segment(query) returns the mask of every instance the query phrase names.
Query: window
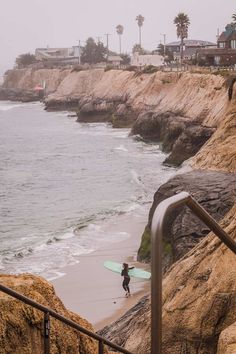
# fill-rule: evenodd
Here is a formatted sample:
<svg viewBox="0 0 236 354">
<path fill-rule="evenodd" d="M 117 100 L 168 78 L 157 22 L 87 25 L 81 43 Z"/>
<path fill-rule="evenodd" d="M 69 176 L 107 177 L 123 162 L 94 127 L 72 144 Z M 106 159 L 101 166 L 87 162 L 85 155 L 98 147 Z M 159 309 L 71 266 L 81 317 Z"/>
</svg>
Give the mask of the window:
<svg viewBox="0 0 236 354">
<path fill-rule="evenodd" d="M 225 48 L 225 42 L 219 42 L 219 48 Z"/>
<path fill-rule="evenodd" d="M 231 47 L 232 49 L 236 49 L 236 40 L 231 40 Z"/>
<path fill-rule="evenodd" d="M 215 56 L 214 60 L 215 64 L 216 65 L 220 65 L 220 57 L 219 56 Z"/>
</svg>

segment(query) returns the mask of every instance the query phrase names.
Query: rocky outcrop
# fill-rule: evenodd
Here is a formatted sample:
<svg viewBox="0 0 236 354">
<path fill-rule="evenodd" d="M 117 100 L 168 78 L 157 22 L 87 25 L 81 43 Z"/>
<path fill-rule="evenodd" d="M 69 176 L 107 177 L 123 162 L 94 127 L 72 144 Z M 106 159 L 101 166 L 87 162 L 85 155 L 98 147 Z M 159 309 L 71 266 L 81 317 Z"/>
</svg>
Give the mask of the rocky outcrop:
<svg viewBox="0 0 236 354">
<path fill-rule="evenodd" d="M 150 232 L 153 215 L 158 204 L 165 199 L 182 191 L 187 191 L 219 222 L 236 202 L 236 175 L 228 173 L 209 171 L 192 171 L 188 173 L 177 175 L 159 188 L 155 194 L 153 203 L 149 213 L 148 223 L 144 232 L 140 248 L 138 252 L 139 260 L 150 261 Z M 168 217 L 168 223 L 165 228 L 164 249 L 164 268 L 167 269 L 172 263 L 177 261 L 195 246 L 209 233 L 209 229 L 191 212 L 189 208 L 179 208 L 171 212 Z"/>
<path fill-rule="evenodd" d="M 183 161 L 195 155 L 203 145 L 211 136 L 215 130 L 214 128 L 206 127 L 202 126 L 202 125 L 192 121 L 191 118 L 181 116 L 173 112 L 167 112 L 162 114 L 150 112 L 139 114 L 139 116 L 133 126 L 131 133 L 135 135 L 140 135 L 145 139 L 160 142 L 163 151 L 170 154 L 163 163 L 177 165 L 181 165 Z"/>
<path fill-rule="evenodd" d="M 43 314 L 39 311 L 1 292 L 0 293 L 0 304 L 1 308 L 0 315 L 0 353 L 29 354 L 33 353 L 40 354 L 43 352 Z M 0 280 L 2 284 L 38 302 L 43 305 L 48 307 L 88 329 L 93 330 L 90 324 L 79 316 L 67 310 L 55 293 L 53 286 L 42 278 L 28 274 L 16 276 L 4 275 L 0 275 Z M 59 321 L 51 319 L 50 349 L 50 353 L 54 354 L 63 353 L 82 353 L 86 354 L 97 353 L 97 342 L 63 324 Z"/>
<path fill-rule="evenodd" d="M 163 353 L 170 354 L 190 353 L 195 354 L 211 354 L 234 353 L 236 342 L 235 335 L 236 309 L 236 256 L 211 233 L 202 242 L 179 261 L 175 263 L 165 276 L 163 284 Z M 145 298 L 118 321 L 103 330 L 107 337 L 123 345 L 128 349 L 137 354 L 150 354 L 150 300 Z M 235 217 L 236 209 L 236 204 L 220 224 L 236 240 L 236 221 Z"/>
<path fill-rule="evenodd" d="M 46 85 L 45 94 L 49 94 L 55 91 L 58 87 L 61 82 L 68 74 L 71 71 L 67 69 L 37 69 L 30 68 L 26 69 L 19 69 L 9 70 L 4 80 L 3 86 L 0 91 L 0 100 L 5 100 L 20 101 L 25 102 L 36 101 L 42 98 L 38 93 L 34 90 L 36 86 L 41 85 Z"/>
<path fill-rule="evenodd" d="M 232 354 L 236 353 L 236 322 L 234 323 L 221 332 L 218 343 L 217 350 L 217 354 Z"/>
<path fill-rule="evenodd" d="M 40 100 L 40 96 L 39 93 L 34 90 L 28 90 L 16 89 L 6 88 L 0 87 L 0 100 L 20 101 L 21 102 L 31 102 Z"/>
</svg>

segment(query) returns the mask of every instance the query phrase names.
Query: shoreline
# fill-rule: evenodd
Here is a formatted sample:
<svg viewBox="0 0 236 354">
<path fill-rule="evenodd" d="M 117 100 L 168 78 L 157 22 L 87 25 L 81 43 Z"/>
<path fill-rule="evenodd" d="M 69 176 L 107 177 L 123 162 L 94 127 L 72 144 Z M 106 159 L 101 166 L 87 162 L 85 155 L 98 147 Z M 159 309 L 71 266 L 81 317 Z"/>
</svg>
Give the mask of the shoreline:
<svg viewBox="0 0 236 354">
<path fill-rule="evenodd" d="M 140 279 L 132 278 L 130 282 L 131 298 L 125 298 L 125 293 L 122 287 L 122 280 L 121 276 L 106 269 L 103 265 L 105 260 L 111 260 L 121 263 L 126 262 L 142 269 L 148 269 L 148 265 L 136 261 L 137 251 L 140 245 L 141 235 L 146 225 L 146 217 L 142 216 L 135 217 L 135 216 L 124 215 L 119 218 L 119 223 L 111 227 L 119 231 L 126 232 L 130 235 L 126 240 L 110 243 L 101 249 L 80 257 L 79 263 L 71 266 L 67 266 L 61 270 L 66 273 L 64 276 L 51 281 L 57 294 L 67 308 L 85 318 L 94 326 L 95 330 L 101 329 L 105 326 L 121 317 L 127 311 L 138 302 L 140 298 L 149 293 L 150 281 Z"/>
</svg>

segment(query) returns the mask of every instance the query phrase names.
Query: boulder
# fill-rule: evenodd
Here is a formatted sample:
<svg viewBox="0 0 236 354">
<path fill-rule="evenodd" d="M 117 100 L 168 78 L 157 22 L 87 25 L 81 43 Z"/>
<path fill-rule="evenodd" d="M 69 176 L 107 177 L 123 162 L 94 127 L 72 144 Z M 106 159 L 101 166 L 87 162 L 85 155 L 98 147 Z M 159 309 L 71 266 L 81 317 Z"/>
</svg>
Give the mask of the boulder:
<svg viewBox="0 0 236 354">
<path fill-rule="evenodd" d="M 28 102 L 39 101 L 42 97 L 37 91 L 33 90 L 29 90 L 16 88 L 12 89 L 13 88 L 8 88 L 0 87 L 0 100 L 8 100 L 13 101 Z"/>
<path fill-rule="evenodd" d="M 158 204 L 165 199 L 181 191 L 188 191 L 217 221 L 221 220 L 234 204 L 236 200 L 236 174 L 220 172 L 195 170 L 184 174 L 177 175 L 159 188 L 154 196 L 154 200 L 149 213 L 148 223 L 143 234 L 141 245 L 138 252 L 138 256 L 139 260 L 150 261 L 150 232 L 151 224 L 154 212 Z M 164 268 L 167 269 L 171 264 L 179 259 L 189 251 L 207 235 L 210 230 L 186 207 L 181 207 L 171 212 L 168 217 L 168 222 L 165 228 L 165 237 L 163 241 L 164 256 Z"/>
<path fill-rule="evenodd" d="M 164 152 L 170 153 L 170 154 L 165 161 L 165 163 L 179 166 L 187 159 L 195 155 L 211 136 L 215 130 L 215 128 L 205 127 L 187 117 L 182 116 L 178 113 L 171 112 L 159 113 L 150 112 L 140 114 L 138 118 L 135 122 L 132 129 L 132 134 L 137 134 L 148 140 L 161 142 L 161 146 Z"/>
</svg>

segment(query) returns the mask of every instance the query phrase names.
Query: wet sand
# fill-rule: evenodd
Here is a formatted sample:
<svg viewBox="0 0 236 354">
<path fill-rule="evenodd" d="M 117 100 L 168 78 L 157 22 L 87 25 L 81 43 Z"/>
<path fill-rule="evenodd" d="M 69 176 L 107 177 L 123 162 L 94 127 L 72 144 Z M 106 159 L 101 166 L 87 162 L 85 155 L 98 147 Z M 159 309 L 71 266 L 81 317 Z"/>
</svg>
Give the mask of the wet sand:
<svg viewBox="0 0 236 354">
<path fill-rule="evenodd" d="M 109 244 L 101 249 L 92 253 L 80 257 L 80 262 L 75 265 L 66 267 L 63 271 L 66 275 L 58 279 L 52 281 L 57 294 L 61 299 L 67 308 L 87 319 L 97 329 L 101 328 L 117 319 L 136 303 L 143 296 L 149 292 L 150 286 L 150 281 L 135 278 L 131 278 L 130 287 L 132 295 L 129 299 L 125 297 L 125 292 L 122 287 L 122 278 L 118 273 L 114 273 L 104 268 L 103 264 L 105 260 L 112 260 L 120 263 L 127 262 L 132 265 L 145 269 L 149 269 L 143 264 L 139 264 L 136 260 L 137 251 L 140 245 L 141 238 L 147 219 L 146 217 L 141 218 L 132 216 L 132 220 L 126 215 L 119 217 L 119 223 L 112 226 L 116 230 L 126 232 L 131 236 L 124 241 Z"/>
</svg>

